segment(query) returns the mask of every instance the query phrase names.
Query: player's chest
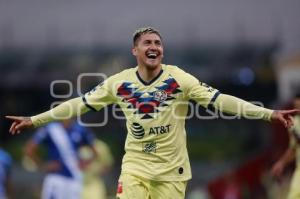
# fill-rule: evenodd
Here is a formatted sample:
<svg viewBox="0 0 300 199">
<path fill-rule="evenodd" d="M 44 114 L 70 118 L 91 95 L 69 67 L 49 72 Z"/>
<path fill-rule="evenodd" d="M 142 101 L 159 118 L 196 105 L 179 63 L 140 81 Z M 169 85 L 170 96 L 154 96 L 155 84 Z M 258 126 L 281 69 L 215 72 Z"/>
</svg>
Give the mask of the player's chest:
<svg viewBox="0 0 300 199">
<path fill-rule="evenodd" d="M 177 101 L 181 101 L 183 97 L 183 91 L 180 85 L 173 77 L 169 76 L 162 80 L 150 85 L 144 85 L 138 82 L 132 81 L 124 81 L 117 87 L 116 92 L 116 96 L 118 99 L 118 103 L 123 110 L 131 112 L 131 114 L 140 115 L 143 119 L 152 118 L 152 114 L 160 113 Z"/>
</svg>

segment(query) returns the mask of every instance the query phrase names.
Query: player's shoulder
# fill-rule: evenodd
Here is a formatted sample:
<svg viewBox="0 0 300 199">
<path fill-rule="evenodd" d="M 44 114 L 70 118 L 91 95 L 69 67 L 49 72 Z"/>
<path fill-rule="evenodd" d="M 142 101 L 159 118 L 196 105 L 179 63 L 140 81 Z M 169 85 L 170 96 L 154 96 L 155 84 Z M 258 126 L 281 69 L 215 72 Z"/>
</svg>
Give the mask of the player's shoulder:
<svg viewBox="0 0 300 199">
<path fill-rule="evenodd" d="M 163 69 L 164 69 L 170 73 L 173 74 L 182 74 L 186 73 L 185 71 L 176 65 L 163 65 Z"/>
<path fill-rule="evenodd" d="M 129 77 L 134 75 L 137 69 L 135 68 L 137 67 L 135 67 L 131 68 L 125 69 L 120 72 L 113 75 L 108 78 L 112 81 L 113 81 L 121 79 L 125 79 Z"/>
<path fill-rule="evenodd" d="M 188 82 L 196 79 L 195 77 L 181 68 L 175 65 L 165 65 L 164 67 L 169 74 L 177 80 L 180 81 L 184 82 Z"/>
</svg>

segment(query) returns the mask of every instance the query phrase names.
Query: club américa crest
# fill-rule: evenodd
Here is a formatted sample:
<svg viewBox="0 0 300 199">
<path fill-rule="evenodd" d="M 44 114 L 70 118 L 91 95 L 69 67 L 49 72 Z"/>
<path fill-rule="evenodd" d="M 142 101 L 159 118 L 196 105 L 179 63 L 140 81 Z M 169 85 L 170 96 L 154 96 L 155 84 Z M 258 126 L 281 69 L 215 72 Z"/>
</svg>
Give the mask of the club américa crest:
<svg viewBox="0 0 300 199">
<path fill-rule="evenodd" d="M 152 114 L 160 112 L 159 107 L 164 107 L 169 105 L 172 100 L 176 99 L 176 94 L 182 92 L 179 85 L 173 77 L 169 76 L 166 80 L 162 81 L 162 85 L 155 87 L 155 91 L 145 92 L 138 91 L 138 87 L 131 82 L 123 82 L 118 88 L 117 92 L 117 96 L 121 97 L 123 102 L 128 103 L 128 109 L 135 109 L 134 114 L 140 114 L 142 115 L 141 119 L 149 119 L 153 118 Z"/>
</svg>

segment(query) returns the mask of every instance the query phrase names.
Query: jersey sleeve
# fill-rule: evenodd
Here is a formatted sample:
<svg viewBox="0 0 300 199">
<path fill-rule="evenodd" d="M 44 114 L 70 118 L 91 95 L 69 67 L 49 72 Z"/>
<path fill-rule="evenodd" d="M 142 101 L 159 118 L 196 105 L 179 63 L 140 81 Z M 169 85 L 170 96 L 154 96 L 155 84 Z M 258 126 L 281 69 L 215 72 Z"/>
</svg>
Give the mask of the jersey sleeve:
<svg viewBox="0 0 300 199">
<path fill-rule="evenodd" d="M 213 107 L 222 112 L 225 113 L 237 116 L 241 116 L 248 119 L 262 119 L 268 121 L 270 121 L 273 113 L 274 111 L 251 103 L 236 97 L 229 95 L 225 94 L 221 94 L 215 101 L 213 105 Z"/>
<path fill-rule="evenodd" d="M 72 117 L 77 116 L 78 116 L 89 111 L 90 109 L 86 107 L 84 103 L 83 102 L 81 97 L 77 97 L 64 102 L 61 104 L 53 108 L 48 111 L 42 113 L 31 117 L 31 120 L 35 128 L 54 121 L 59 121 L 72 118 Z"/>
<path fill-rule="evenodd" d="M 115 102 L 116 98 L 115 97 L 112 93 L 113 91 L 112 92 L 113 85 L 109 85 L 111 84 L 113 80 L 110 78 L 97 86 L 89 92 L 85 94 L 82 98 L 83 101 L 86 106 L 90 109 L 94 111 L 98 111 L 104 107 Z"/>
<path fill-rule="evenodd" d="M 220 93 L 218 90 L 204 83 L 199 81 L 198 79 L 191 75 L 187 73 L 186 72 L 186 76 L 188 85 L 186 87 L 186 96 L 189 100 L 193 100 L 201 105 L 206 108 L 209 108 L 209 105 L 214 103 L 214 102 L 219 95 Z"/>
</svg>

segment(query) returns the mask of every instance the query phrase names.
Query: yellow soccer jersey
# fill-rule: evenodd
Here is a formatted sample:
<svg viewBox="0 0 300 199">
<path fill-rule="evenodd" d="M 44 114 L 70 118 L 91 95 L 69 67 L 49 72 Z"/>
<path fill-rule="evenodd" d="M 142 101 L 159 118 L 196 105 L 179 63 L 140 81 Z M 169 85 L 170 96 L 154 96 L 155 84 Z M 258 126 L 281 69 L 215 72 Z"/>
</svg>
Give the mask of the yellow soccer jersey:
<svg viewBox="0 0 300 199">
<path fill-rule="evenodd" d="M 191 178 L 191 170 L 186 145 L 185 119 L 188 111 L 188 100 L 194 100 L 204 107 L 206 107 L 216 99 L 220 92 L 200 82 L 196 78 L 175 66 L 167 65 L 162 65 L 162 69 L 158 76 L 149 83 L 143 81 L 137 72 L 137 67 L 125 70 L 109 78 L 83 97 L 86 106 L 94 110 L 99 110 L 108 104 L 115 103 L 119 104 L 126 118 L 126 124 L 128 132 L 125 145 L 125 154 L 123 158 L 122 169 L 122 173 L 126 173 L 142 177 L 147 179 L 161 181 L 184 181 Z"/>
<path fill-rule="evenodd" d="M 296 149 L 296 162 L 298 170 L 300 167 L 300 116 L 298 115 L 294 117 L 294 125 L 289 129 L 290 135 L 290 147 Z"/>
</svg>

